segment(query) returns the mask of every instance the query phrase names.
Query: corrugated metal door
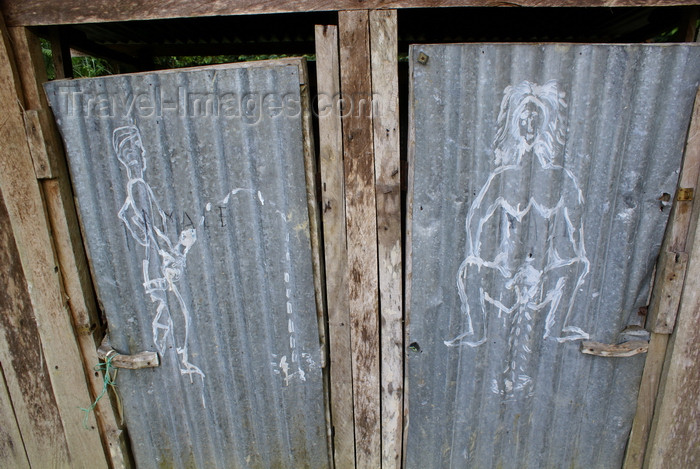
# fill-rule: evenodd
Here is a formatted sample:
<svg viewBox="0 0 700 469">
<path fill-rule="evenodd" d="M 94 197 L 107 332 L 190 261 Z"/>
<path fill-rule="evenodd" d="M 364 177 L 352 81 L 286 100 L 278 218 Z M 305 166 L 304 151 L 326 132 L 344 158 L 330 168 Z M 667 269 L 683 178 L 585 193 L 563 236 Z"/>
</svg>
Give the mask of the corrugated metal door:
<svg viewBox="0 0 700 469">
<path fill-rule="evenodd" d="M 126 354 L 156 350 L 161 357 L 161 367 L 119 372 L 117 382 L 135 459 L 139 468 L 327 467 L 328 455 L 318 311 L 314 280 L 314 201 L 307 198 L 307 169 L 313 175 L 308 103 L 304 95 L 305 62 L 288 60 L 48 83 L 47 92 L 65 142 L 75 194 L 99 300 L 106 316 L 114 349 Z"/>
<path fill-rule="evenodd" d="M 632 421 L 645 356 L 605 358 L 581 354 L 580 342 L 587 339 L 612 344 L 644 336 L 642 316 L 678 177 L 687 128 L 700 74 L 700 49 L 694 46 L 600 45 L 467 45 L 411 46 L 411 122 L 410 135 L 411 191 L 409 196 L 411 281 L 407 333 L 407 359 L 409 418 L 406 467 L 605 468 L 620 467 Z"/>
</svg>

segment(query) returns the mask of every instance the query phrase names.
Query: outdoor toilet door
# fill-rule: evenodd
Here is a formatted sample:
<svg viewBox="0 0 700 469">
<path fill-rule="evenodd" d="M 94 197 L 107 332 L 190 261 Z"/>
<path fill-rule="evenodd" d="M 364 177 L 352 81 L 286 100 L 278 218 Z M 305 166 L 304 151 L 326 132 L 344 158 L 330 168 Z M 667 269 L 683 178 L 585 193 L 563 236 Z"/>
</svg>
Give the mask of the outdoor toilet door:
<svg viewBox="0 0 700 469">
<path fill-rule="evenodd" d="M 588 340 L 611 344 L 649 338 L 642 326 L 652 278 L 677 183 L 687 130 L 700 74 L 700 49 L 693 45 L 592 45 L 456 44 L 411 46 L 410 56 L 409 203 L 409 271 L 407 332 L 408 416 L 406 468 L 444 467 L 472 468 L 620 467 L 634 414 L 645 354 L 624 358 L 606 358 L 581 354 L 581 341 Z"/>
<path fill-rule="evenodd" d="M 138 467 L 325 467 L 329 465 L 321 353 L 317 230 L 313 182 L 313 158 L 304 60 L 290 59 L 47 83 L 46 90 L 65 144 L 84 237 L 100 305 L 106 316 L 112 346 L 124 355 L 150 351 L 160 354 L 160 367 L 118 372 L 117 383 L 132 449 Z"/>
</svg>

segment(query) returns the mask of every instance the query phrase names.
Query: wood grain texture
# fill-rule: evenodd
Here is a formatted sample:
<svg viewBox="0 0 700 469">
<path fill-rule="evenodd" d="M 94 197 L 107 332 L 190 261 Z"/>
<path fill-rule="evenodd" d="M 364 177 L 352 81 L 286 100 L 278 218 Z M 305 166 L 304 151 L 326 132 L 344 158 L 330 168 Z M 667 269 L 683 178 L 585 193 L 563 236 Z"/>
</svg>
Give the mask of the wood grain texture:
<svg viewBox="0 0 700 469">
<path fill-rule="evenodd" d="M 688 254 L 684 252 L 673 252 L 663 251 L 658 260 L 656 277 L 646 325 L 648 330 L 656 333 L 671 334 L 674 328 L 677 313 L 682 289 L 686 273 Z"/>
<path fill-rule="evenodd" d="M 643 466 L 657 399 L 670 333 L 674 330 L 684 283 L 686 284 L 688 255 L 686 248 L 693 245 L 693 239 L 688 240 L 693 212 L 693 201 L 681 201 L 675 200 L 658 262 L 647 322 L 647 327 L 652 333 L 639 393 L 637 408 L 628 444 L 623 469 L 638 469 Z M 697 95 L 686 141 L 686 147 L 679 182 L 679 188 L 693 188 L 696 192 L 700 175 L 700 90 Z"/>
<path fill-rule="evenodd" d="M 321 361 L 321 365 L 323 369 L 324 407 L 326 422 L 326 433 L 328 453 L 328 459 L 333 469 L 331 410 L 329 398 L 330 380 L 328 366 L 328 337 L 326 327 L 328 316 L 326 309 L 325 271 L 323 267 L 322 250 L 321 216 L 318 204 L 317 169 L 313 132 L 313 121 L 311 100 L 306 59 L 291 59 L 296 61 L 299 70 L 300 92 L 302 115 L 302 124 L 305 176 L 310 238 L 318 329 Z"/>
<path fill-rule="evenodd" d="M 0 359 L 5 380 L 16 419 L 24 444 L 21 452 L 25 451 L 33 467 L 67 467 L 71 459 L 62 426 L 60 413 L 54 397 L 34 315 L 30 296 L 14 234 L 11 229 L 10 219 L 4 202 L 3 192 L 0 187 L 0 263 L 3 267 L 0 273 Z M 2 414 L 13 414 L 13 409 L 3 405 Z M 6 425 L 4 419 L 1 428 Z"/>
<path fill-rule="evenodd" d="M 700 88 L 696 95 L 693 112 L 686 140 L 685 153 L 678 185 L 678 188 L 693 189 L 696 199 L 698 195 L 698 186 L 697 182 L 700 175 Z M 675 201 L 670 218 L 663 252 L 687 252 L 686 246 L 693 208 L 693 200 Z"/>
<path fill-rule="evenodd" d="M 62 145 L 54 121 L 48 109 L 48 104 L 41 85 L 47 81 L 46 69 L 38 37 L 27 28 L 9 28 L 13 51 L 22 90 L 20 95 L 25 113 L 25 124 L 30 142 L 30 149 L 37 178 L 41 179 L 58 177 L 58 167 L 63 157 Z"/>
<path fill-rule="evenodd" d="M 68 172 L 59 133 L 49 110 L 42 84 L 47 80 L 41 48 L 37 36 L 26 28 L 10 28 L 15 56 L 21 71 L 20 75 L 26 110 L 24 114 L 28 141 L 38 178 L 42 179 L 41 185 L 62 281 L 81 354 L 87 380 L 93 400 L 101 392 L 103 385 L 102 376 L 95 376 L 92 369 L 98 362 L 95 336 L 101 337 L 103 333 L 98 316 L 98 309 L 94 296 L 92 282 L 86 255 L 83 245 Z M 122 467 L 126 463 L 119 440 L 121 433 L 108 395 L 104 397 L 95 408 L 95 415 L 104 448 L 110 456 L 112 467 Z M 37 163 L 47 169 L 44 174 L 38 174 Z"/>
<path fill-rule="evenodd" d="M 665 237 L 657 265 L 657 269 L 647 321 L 647 328 L 653 332 L 670 334 L 673 330 L 678 309 L 678 304 L 686 270 L 687 255 L 686 251 L 694 200 L 680 200 L 677 195 L 670 215 Z M 692 117 L 686 141 L 686 148 L 678 184 L 679 191 L 690 189 L 697 194 L 697 182 L 700 175 L 700 110 L 700 90 L 696 96 Z"/>
<path fill-rule="evenodd" d="M 64 35 L 58 27 L 52 27 L 50 31 L 50 39 L 52 55 L 52 59 L 55 73 L 55 78 L 60 79 L 73 78 L 72 58 L 71 57 L 70 48 L 67 43 Z"/>
<path fill-rule="evenodd" d="M 378 254 L 381 328 L 382 452 L 382 469 L 400 468 L 402 451 L 403 353 L 401 205 L 400 145 L 398 87 L 398 35 L 396 10 L 376 10 L 370 12 L 370 29 L 375 166 L 376 189 Z"/>
<path fill-rule="evenodd" d="M 159 367 L 160 360 L 157 352 L 151 352 L 147 351 L 134 354 L 126 355 L 121 354 L 112 347 L 107 334 L 101 342 L 100 346 L 97 350 L 97 354 L 100 360 L 107 360 L 111 358 L 111 365 L 115 368 L 121 368 L 134 370 L 138 369 Z"/>
<path fill-rule="evenodd" d="M 589 341 L 583 341 L 581 344 L 581 352 L 585 354 L 611 358 L 618 358 L 629 357 L 648 352 L 649 347 L 649 343 L 645 341 L 630 341 L 619 344 L 611 344 Z"/>
<path fill-rule="evenodd" d="M 330 396 L 333 432 L 334 461 L 337 468 L 355 468 L 355 447 L 353 409 L 352 356 L 347 288 L 347 262 L 342 127 L 339 109 L 340 84 L 339 69 L 338 35 L 337 26 L 319 26 L 315 28 L 319 130 L 319 141 L 326 284 L 328 307 L 328 327 L 330 351 Z"/>
<path fill-rule="evenodd" d="M 350 309 L 353 379 L 356 462 L 357 467 L 375 469 L 381 466 L 381 415 L 379 318 L 378 307 L 377 234 L 373 134 L 371 114 L 371 71 L 369 45 L 369 15 L 367 11 L 346 11 L 339 14 L 341 89 L 343 98 L 342 123 L 343 130 L 348 266 L 348 304 Z"/>
<path fill-rule="evenodd" d="M 0 3 L 7 22 L 13 26 L 27 26 L 69 24 L 168 18 L 274 13 L 376 9 L 419 8 L 476 6 L 485 7 L 514 6 L 539 7 L 602 7 L 695 5 L 696 1 L 690 0 L 516 0 L 511 1 L 495 0 L 319 0 L 311 1 L 289 0 L 238 0 L 234 1 L 218 0 L 203 2 L 194 2 L 186 0 L 131 0 L 119 2 L 119 8 L 114 8 L 114 3 L 108 0 L 63 0 L 59 7 L 55 2 L 48 0 L 4 0 Z"/>
<path fill-rule="evenodd" d="M 650 341 L 638 396 L 636 412 L 627 446 L 623 469 L 641 469 L 652 422 L 655 402 L 659 385 L 668 342 L 669 335 L 652 333 Z"/>
<path fill-rule="evenodd" d="M 4 467 L 22 469 L 29 469 L 30 466 L 14 412 L 8 389 L 2 373 L 2 369 L 0 366 L 0 422 L 2 422 L 2 426 L 0 426 L 0 467 Z"/>
<path fill-rule="evenodd" d="M 692 226 L 691 240 L 687 273 L 675 329 L 670 341 L 659 391 L 648 445 L 643 468 L 666 468 L 697 467 L 700 462 L 700 433 L 696 430 L 700 419 L 700 348 L 697 344 L 700 340 L 700 224 L 698 220 L 700 213 L 700 204 L 695 204 Z"/>
<path fill-rule="evenodd" d="M 3 27 L 0 43 L 0 101 L 6 103 L 0 134 L 3 144 L 0 154 L 0 184 L 14 237 L 18 244 L 19 260 L 23 271 L 40 340 L 43 360 L 48 370 L 48 377 L 60 415 L 72 467 L 108 467 L 98 432 L 95 427 L 94 416 L 90 420 L 91 429 L 85 430 L 82 424 L 83 415 L 75 409 L 88 405 L 92 399 L 87 387 L 85 371 L 72 325 L 69 311 L 64 301 L 60 273 L 56 260 L 41 191 L 25 134 L 25 127 L 22 117 L 21 98 L 8 37 Z"/>
<path fill-rule="evenodd" d="M 407 343 L 409 333 L 411 314 L 412 258 L 412 228 L 414 199 L 415 155 L 415 144 L 416 140 L 414 119 L 414 93 L 412 85 L 409 89 L 408 110 L 408 126 L 406 174 L 406 214 L 404 259 L 405 257 L 404 276 L 404 343 Z M 403 406 L 403 441 L 407 441 L 408 428 L 410 424 L 409 404 L 408 399 L 404 399 Z M 408 367 L 406 366 L 404 372 L 404 395 L 409 397 L 409 390 Z M 415 59 L 409 52 L 409 82 L 413 82 L 413 70 Z M 403 445 L 402 461 L 406 461 L 407 445 Z M 406 355 L 404 350 L 404 360 Z"/>
</svg>

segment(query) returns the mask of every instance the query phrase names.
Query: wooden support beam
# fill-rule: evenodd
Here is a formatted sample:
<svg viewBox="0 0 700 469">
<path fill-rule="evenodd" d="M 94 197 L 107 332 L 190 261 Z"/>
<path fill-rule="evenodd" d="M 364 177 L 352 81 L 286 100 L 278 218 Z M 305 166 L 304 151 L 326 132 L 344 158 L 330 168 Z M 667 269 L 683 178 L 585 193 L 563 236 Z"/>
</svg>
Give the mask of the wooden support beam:
<svg viewBox="0 0 700 469">
<path fill-rule="evenodd" d="M 60 414 L 60 427 L 50 430 L 59 435 L 64 434 L 67 458 L 64 467 L 108 467 L 94 418 L 90 418 L 89 429 L 83 428 L 83 414 L 75 409 L 87 406 L 92 400 L 86 380 L 86 373 L 72 324 L 70 311 L 65 302 L 61 274 L 53 247 L 53 241 L 42 194 L 27 140 L 23 118 L 22 95 L 6 28 L 0 24 L 2 35 L 0 42 L 0 102 L 6 103 L 0 135 L 3 144 L 0 150 L 0 185 L 19 256 L 19 266 L 23 272 L 41 346 L 40 356 L 47 369 L 47 379 Z M 48 448 L 38 448 L 39 453 L 48 452 Z"/>
<path fill-rule="evenodd" d="M 333 469 L 331 414 L 331 404 L 328 398 L 330 387 L 330 377 L 328 371 L 328 336 L 327 325 L 328 321 L 326 291 L 324 287 L 325 281 L 325 276 L 322 257 L 322 250 L 321 215 L 318 203 L 318 193 L 317 180 L 318 172 L 313 133 L 313 113 L 311 101 L 311 93 L 306 60 L 299 61 L 291 58 L 293 63 L 299 64 L 300 94 L 302 105 L 302 127 L 306 191 L 309 221 L 309 225 L 312 259 L 315 296 L 320 347 L 321 351 L 321 366 L 323 370 L 324 401 L 327 433 L 328 457 Z M 283 59 L 276 59 L 277 64 Z"/>
<path fill-rule="evenodd" d="M 339 105 L 340 91 L 338 39 L 338 26 L 316 26 L 317 105 L 318 109 L 322 207 L 324 237 L 325 273 L 328 304 L 328 324 L 330 347 L 330 396 L 333 433 L 334 462 L 337 468 L 355 468 L 355 445 L 353 411 L 352 355 L 350 332 L 350 316 L 348 306 L 347 275 L 347 262 L 342 127 Z"/>
<path fill-rule="evenodd" d="M 381 424 L 382 432 L 382 469 L 396 469 L 401 468 L 402 443 L 403 383 L 402 247 L 400 145 L 398 87 L 398 38 L 396 10 L 375 10 L 370 12 L 370 30 L 375 167 L 376 187 L 378 253 L 380 298 L 381 332 L 381 380 L 382 402 Z"/>
<path fill-rule="evenodd" d="M 682 294 L 676 327 L 670 340 L 657 400 L 643 468 L 667 468 L 696 467 L 700 458 L 700 435 L 696 429 L 700 418 L 700 348 L 698 344 L 700 340 L 700 222 L 700 204 L 695 204 L 691 236 L 692 247 L 689 253 L 688 269 Z"/>
<path fill-rule="evenodd" d="M 674 198 L 674 204 L 672 210 L 658 262 L 658 267 L 647 320 L 647 327 L 651 332 L 670 334 L 674 328 L 681 288 L 685 277 L 687 258 L 687 243 L 694 200 L 698 192 L 697 182 L 700 175 L 700 145 L 698 141 L 700 137 L 700 89 L 696 96 L 694 108 L 686 144 L 686 149 L 680 174 L 677 193 Z M 690 197 L 683 196 L 683 194 L 696 194 Z"/>
<path fill-rule="evenodd" d="M 229 15 L 349 10 L 450 7 L 488 7 L 511 6 L 538 7 L 612 7 L 641 6 L 640 0 L 513 0 L 509 1 L 497 0 L 320 0 L 307 1 L 291 0 L 265 1 L 249 0 L 202 2 L 196 2 L 185 0 L 126 0 L 119 2 L 119 8 L 115 8 L 114 2 L 107 0 L 63 0 L 59 7 L 55 2 L 47 0 L 4 0 L 3 5 L 3 12 L 8 23 L 13 26 L 31 26 L 86 23 L 192 17 L 221 16 Z M 696 4 L 696 0 L 648 0 L 643 2 L 643 6 L 671 6 Z"/>
<path fill-rule="evenodd" d="M 69 42 L 65 31 L 58 26 L 50 27 L 50 40 L 55 76 L 56 79 L 60 79 L 73 78 L 73 70 Z"/>
<path fill-rule="evenodd" d="M 406 144 L 406 153 L 407 157 L 406 166 L 406 220 L 405 224 L 404 275 L 404 343 L 407 343 L 407 335 L 410 326 L 411 310 L 412 274 L 412 228 L 414 195 L 415 159 L 415 136 L 414 113 L 415 106 L 408 104 L 408 136 Z M 410 419 L 408 397 L 404 401 L 403 412 L 404 416 L 403 431 L 403 441 L 407 441 L 407 435 Z M 408 373 L 404 371 L 404 395 L 409 397 L 409 386 Z M 414 98 L 413 89 L 409 88 L 408 103 L 412 103 Z M 403 444 L 403 451 L 402 460 L 406 461 L 407 446 Z M 412 66 L 409 66 L 409 80 L 412 80 Z"/>
<path fill-rule="evenodd" d="M 637 409 L 627 446 L 623 469 L 638 469 L 642 467 L 652 421 L 655 403 L 661 377 L 668 341 L 669 335 L 663 334 L 651 333 L 650 342 L 637 401 Z"/>
<path fill-rule="evenodd" d="M 652 333 L 641 383 L 636 413 L 629 439 L 623 469 L 640 469 L 643 465 L 653 419 L 658 405 L 657 392 L 663 380 L 661 376 L 667 354 L 668 335 L 677 329 L 676 320 L 682 296 L 686 294 L 687 285 L 694 280 L 688 277 L 688 250 L 693 243 L 691 228 L 693 224 L 691 219 L 699 204 L 676 195 L 674 202 L 657 266 L 657 271 L 646 326 Z M 697 194 L 700 171 L 700 91 L 698 91 L 686 141 L 686 147 L 679 180 L 679 194 L 684 189 L 691 189 Z"/>
<path fill-rule="evenodd" d="M 58 166 L 63 158 L 62 144 L 52 117 L 48 108 L 48 103 L 41 85 L 48 80 L 39 38 L 27 28 L 9 28 L 15 59 L 20 80 L 22 92 L 18 96 L 25 111 L 25 125 L 30 145 L 31 154 L 37 178 L 42 179 L 57 177 Z"/>
<path fill-rule="evenodd" d="M 369 12 L 364 11 L 344 11 L 339 13 L 340 61 L 342 100 L 343 151 L 344 155 L 348 272 L 348 302 L 350 313 L 352 356 L 355 436 L 356 460 L 357 467 L 375 469 L 381 466 L 381 410 L 377 251 L 377 220 L 373 132 L 371 102 L 372 89 L 370 55 Z"/>
<path fill-rule="evenodd" d="M 67 167 L 59 134 L 48 106 L 42 86 L 47 80 L 38 38 L 26 28 L 11 28 L 14 50 L 21 78 L 25 109 L 25 123 L 29 145 L 36 169 L 38 160 L 48 161 L 49 172 L 43 175 L 51 177 L 40 182 L 43 199 L 45 203 L 63 287 L 80 349 L 83 366 L 93 400 L 101 391 L 103 384 L 101 376 L 96 376 L 92 369 L 99 361 L 96 345 L 103 334 L 86 255 L 84 250 Z M 95 413 L 103 445 L 110 455 L 112 467 L 122 467 L 126 461 L 121 449 L 123 436 L 115 417 L 108 395 L 98 403 Z"/>
<path fill-rule="evenodd" d="M 14 414 L 10 420 L 2 420 L 2 428 L 15 420 L 22 437 L 16 440 L 24 445 L 16 448 L 16 452 L 24 453 L 33 467 L 69 467 L 70 457 L 59 411 L 53 392 L 32 307 L 32 303 L 15 236 L 12 231 L 11 222 L 4 200 L 3 189 L 0 185 L 0 263 L 4 272 L 0 276 L 0 359 L 4 379 L 9 395 L 7 401 L 0 403 L 2 415 Z"/>
<path fill-rule="evenodd" d="M 693 42 L 697 40 L 697 23 L 700 18 L 700 6 L 695 6 L 685 8 L 684 16 L 680 26 L 675 40 L 679 42 Z"/>
</svg>

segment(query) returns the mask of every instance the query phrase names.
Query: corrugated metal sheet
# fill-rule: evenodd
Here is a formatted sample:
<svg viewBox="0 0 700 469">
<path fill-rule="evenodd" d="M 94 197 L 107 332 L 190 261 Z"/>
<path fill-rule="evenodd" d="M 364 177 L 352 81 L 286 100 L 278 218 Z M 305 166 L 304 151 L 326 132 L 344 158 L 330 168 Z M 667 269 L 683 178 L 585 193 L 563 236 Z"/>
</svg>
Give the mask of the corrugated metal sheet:
<svg viewBox="0 0 700 469">
<path fill-rule="evenodd" d="M 108 320 L 112 345 L 124 354 L 156 349 L 163 355 L 160 368 L 119 372 L 117 380 L 137 467 L 222 467 L 327 467 L 328 461 L 324 399 L 305 178 L 299 69 L 296 61 L 285 61 L 49 83 L 46 88 L 67 149 L 72 179 L 99 299 Z"/>
<path fill-rule="evenodd" d="M 648 301 L 649 285 L 675 191 L 688 123 L 700 73 L 700 49 L 695 46 L 658 46 L 473 44 L 411 46 L 412 131 L 415 137 L 412 219 L 412 276 L 407 355 L 409 411 L 406 467 L 605 468 L 620 467 L 635 408 L 645 355 L 614 359 L 582 355 L 580 338 L 615 344 L 628 336 L 622 330 L 644 323 L 639 311 Z"/>
</svg>

